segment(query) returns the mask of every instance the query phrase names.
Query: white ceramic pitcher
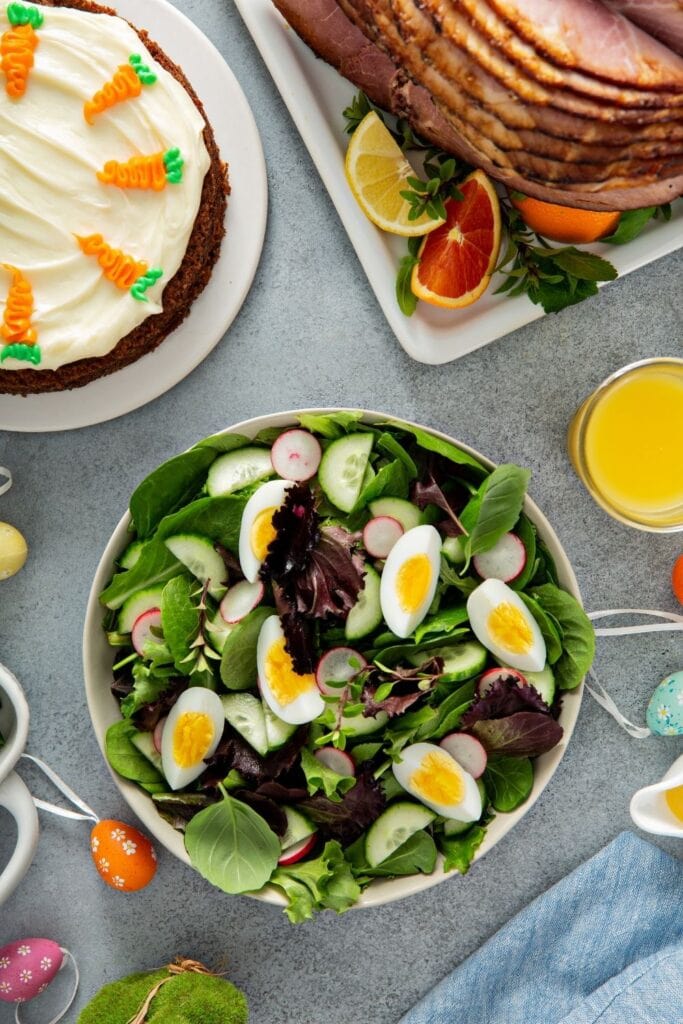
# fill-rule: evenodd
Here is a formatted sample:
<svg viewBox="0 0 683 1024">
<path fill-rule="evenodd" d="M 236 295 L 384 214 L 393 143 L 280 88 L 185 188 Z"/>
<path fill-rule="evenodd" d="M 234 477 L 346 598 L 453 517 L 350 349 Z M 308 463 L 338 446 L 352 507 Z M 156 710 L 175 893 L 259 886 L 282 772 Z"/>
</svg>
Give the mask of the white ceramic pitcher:
<svg viewBox="0 0 683 1024">
<path fill-rule="evenodd" d="M 29 725 L 29 708 L 20 684 L 8 669 L 0 664 L 0 733 L 6 742 L 0 749 L 0 807 L 6 808 L 13 816 L 17 825 L 17 839 L 14 851 L 0 876 L 0 905 L 7 899 L 25 875 L 34 856 L 39 834 L 38 816 L 31 794 L 23 782 L 13 770 L 26 745 Z"/>
<path fill-rule="evenodd" d="M 653 834 L 683 838 L 683 823 L 670 809 L 665 798 L 666 792 L 683 785 L 683 754 L 674 763 L 660 782 L 640 789 L 631 799 L 630 810 L 632 819 L 638 827 Z"/>
</svg>

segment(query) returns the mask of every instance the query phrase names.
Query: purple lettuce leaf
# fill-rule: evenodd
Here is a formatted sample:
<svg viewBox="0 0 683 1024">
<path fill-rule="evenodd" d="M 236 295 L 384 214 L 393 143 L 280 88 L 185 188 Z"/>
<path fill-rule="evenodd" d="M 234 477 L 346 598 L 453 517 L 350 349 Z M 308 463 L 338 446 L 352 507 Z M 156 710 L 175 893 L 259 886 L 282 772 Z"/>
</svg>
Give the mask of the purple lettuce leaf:
<svg viewBox="0 0 683 1024">
<path fill-rule="evenodd" d="M 379 783 L 373 779 L 371 772 L 361 772 L 357 777 L 356 784 L 345 794 L 340 802 L 334 802 L 319 793 L 298 804 L 299 808 L 318 825 L 323 838 L 336 839 L 344 846 L 353 842 L 378 818 L 385 806 L 386 802 Z"/>
<path fill-rule="evenodd" d="M 550 709 L 533 687 L 529 685 L 520 685 L 514 676 L 501 675 L 492 685 L 483 696 L 478 697 L 462 718 L 462 727 L 468 727 L 478 721 L 502 718 L 520 711 L 535 711 L 548 714 Z"/>
<path fill-rule="evenodd" d="M 284 836 L 287 828 L 287 819 L 284 811 L 275 801 L 261 792 L 242 789 L 233 794 L 240 800 L 249 806 L 264 819 L 271 829 L 280 837 Z"/>
<path fill-rule="evenodd" d="M 452 499 L 446 495 L 442 487 L 436 478 L 433 468 L 431 466 L 424 479 L 413 484 L 411 494 L 411 501 L 423 510 L 429 505 L 435 505 L 447 513 L 448 519 L 445 524 L 441 524 L 440 529 L 443 525 L 443 532 L 451 536 L 460 535 L 466 533 L 454 508 Z"/>
<path fill-rule="evenodd" d="M 200 779 L 200 787 L 205 788 L 213 788 L 227 776 L 231 769 L 236 769 L 249 782 L 258 786 L 265 782 L 283 779 L 291 772 L 298 760 L 300 752 L 308 737 L 308 729 L 303 727 L 298 730 L 285 746 L 263 758 L 227 724 L 222 739 L 214 755 L 207 759 L 207 767 Z"/>
<path fill-rule="evenodd" d="M 502 718 L 476 721 L 468 730 L 480 740 L 489 754 L 493 753 L 522 757 L 535 757 L 548 751 L 559 743 L 563 735 L 563 728 L 549 714 L 536 711 L 519 711 Z"/>
</svg>

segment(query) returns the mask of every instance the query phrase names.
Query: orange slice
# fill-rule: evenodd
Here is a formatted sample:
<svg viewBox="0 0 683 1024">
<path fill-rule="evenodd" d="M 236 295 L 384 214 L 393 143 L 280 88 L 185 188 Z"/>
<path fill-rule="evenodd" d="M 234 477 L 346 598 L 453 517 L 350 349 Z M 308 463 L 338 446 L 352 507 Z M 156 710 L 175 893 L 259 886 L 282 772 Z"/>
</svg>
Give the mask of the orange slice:
<svg viewBox="0 0 683 1024">
<path fill-rule="evenodd" d="M 453 199 L 446 202 L 447 221 L 427 236 L 419 251 L 419 262 L 412 271 L 411 289 L 417 297 L 428 303 L 445 308 L 460 308 L 475 302 L 486 290 L 498 257 L 501 234 L 501 217 L 498 197 L 490 180 L 481 170 L 476 170 L 466 178 L 459 187 L 463 195 L 463 200 Z"/>
<path fill-rule="evenodd" d="M 545 238 L 567 244 L 584 244 L 596 241 L 616 230 L 620 217 L 620 212 L 589 211 L 545 202 L 531 197 L 517 198 L 513 194 L 510 198 L 513 205 L 521 214 L 527 226 Z"/>
</svg>

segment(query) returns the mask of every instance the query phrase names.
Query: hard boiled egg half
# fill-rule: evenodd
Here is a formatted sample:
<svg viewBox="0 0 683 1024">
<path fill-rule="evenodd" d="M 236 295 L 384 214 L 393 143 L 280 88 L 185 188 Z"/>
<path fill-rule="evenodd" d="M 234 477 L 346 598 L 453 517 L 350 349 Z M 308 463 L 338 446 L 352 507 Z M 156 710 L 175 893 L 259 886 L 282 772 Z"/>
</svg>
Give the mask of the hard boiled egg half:
<svg viewBox="0 0 683 1024">
<path fill-rule="evenodd" d="M 401 761 L 393 763 L 393 772 L 399 784 L 415 798 L 442 816 L 464 822 L 477 821 L 482 815 L 482 802 L 480 793 L 474 778 L 460 766 L 458 762 L 441 747 L 428 743 L 416 743 L 401 750 Z"/>
<path fill-rule="evenodd" d="M 430 525 L 420 525 L 405 532 L 393 546 L 388 556 L 381 576 L 380 599 L 382 614 L 390 630 L 397 636 L 403 638 L 408 637 L 424 619 L 433 600 L 439 578 L 441 539 L 436 529 Z"/>
<path fill-rule="evenodd" d="M 546 645 L 540 630 L 533 616 L 518 594 L 502 581 L 492 578 L 479 585 L 468 598 L 467 610 L 471 628 L 481 644 L 507 665 L 520 671 L 538 672 L 542 670 L 546 661 Z"/>
<path fill-rule="evenodd" d="M 192 687 L 182 693 L 170 713 L 163 729 L 161 748 L 163 772 L 172 790 L 178 790 L 192 783 L 207 768 L 206 759 L 214 754 L 222 735 L 225 721 L 222 703 L 216 693 L 202 687 Z"/>
<path fill-rule="evenodd" d="M 295 672 L 290 654 L 286 651 L 286 640 L 280 619 L 276 614 L 265 620 L 260 631 L 257 644 L 257 666 L 260 691 L 263 699 L 277 717 L 290 724 L 301 724 L 311 722 L 324 711 L 325 705 L 313 674 L 300 674 Z"/>
<path fill-rule="evenodd" d="M 263 484 L 248 500 L 242 515 L 239 540 L 239 560 L 242 571 L 249 582 L 253 583 L 257 580 L 261 566 L 266 558 L 269 546 L 276 537 L 276 531 L 273 525 L 273 517 L 284 502 L 287 490 L 294 485 L 291 481 L 273 480 Z"/>
</svg>

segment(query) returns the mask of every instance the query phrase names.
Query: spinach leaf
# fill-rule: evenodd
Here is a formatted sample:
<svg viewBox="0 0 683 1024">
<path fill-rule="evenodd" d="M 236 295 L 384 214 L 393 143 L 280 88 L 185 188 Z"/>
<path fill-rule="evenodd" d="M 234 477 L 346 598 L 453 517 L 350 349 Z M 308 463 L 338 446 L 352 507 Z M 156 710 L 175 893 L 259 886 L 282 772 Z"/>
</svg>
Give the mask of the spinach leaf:
<svg viewBox="0 0 683 1024">
<path fill-rule="evenodd" d="M 193 585 L 186 575 L 182 575 L 170 580 L 163 589 L 161 601 L 161 613 L 162 625 L 165 641 L 174 659 L 175 668 L 186 676 L 190 674 L 190 664 L 194 657 L 193 643 L 197 638 L 200 622 L 200 612 L 192 597 Z"/>
<path fill-rule="evenodd" d="M 571 595 L 552 584 L 546 584 L 532 590 L 531 594 L 539 603 L 544 611 L 556 619 L 562 631 L 562 654 L 553 667 L 556 682 L 560 689 L 574 689 L 579 685 L 591 666 L 595 655 L 595 634 L 592 624 L 579 604 Z"/>
<path fill-rule="evenodd" d="M 391 433 L 385 431 L 378 436 L 376 443 L 376 447 L 391 456 L 402 461 L 407 471 L 410 479 L 415 479 L 418 475 L 418 469 L 412 457 L 407 451 Z"/>
<path fill-rule="evenodd" d="M 536 529 L 526 515 L 522 514 L 515 527 L 514 532 L 524 546 L 526 554 L 526 562 L 522 571 L 518 577 L 509 584 L 512 589 L 519 591 L 523 590 L 529 583 L 535 571 L 536 565 Z"/>
<path fill-rule="evenodd" d="M 403 876 L 421 873 L 430 874 L 434 869 L 436 863 L 437 849 L 434 840 L 428 832 L 421 830 L 414 834 L 376 867 L 371 867 L 364 863 L 354 864 L 354 874 L 369 877 L 390 877 Z"/>
<path fill-rule="evenodd" d="M 217 454 L 209 448 L 196 448 L 179 455 L 165 462 L 143 480 L 134 491 L 130 501 L 130 510 L 134 525 L 140 538 L 145 538 L 149 536 L 163 517 L 181 507 L 191 500 L 201 488 L 206 478 L 207 471 Z"/>
<path fill-rule="evenodd" d="M 403 460 L 397 459 L 379 469 L 375 476 L 370 480 L 362 490 L 351 514 L 365 507 L 370 502 L 382 497 L 394 497 L 406 499 L 408 495 L 409 485 L 409 475 Z"/>
<path fill-rule="evenodd" d="M 237 555 L 242 514 L 248 499 L 244 496 L 235 494 L 215 497 L 200 498 L 174 513 L 164 517 L 158 526 L 156 537 L 162 539 L 180 533 L 197 533 L 221 544 L 233 553 Z"/>
<path fill-rule="evenodd" d="M 251 611 L 228 635 L 223 649 L 220 672 L 223 684 L 230 690 L 243 690 L 252 688 L 256 684 L 257 674 L 256 654 L 258 637 L 264 621 L 276 611 L 272 608 L 260 606 Z"/>
<path fill-rule="evenodd" d="M 184 566 L 176 559 L 163 542 L 153 539 L 143 546 L 139 559 L 132 568 L 115 575 L 109 585 L 100 595 L 100 602 L 112 609 L 119 609 L 126 599 L 137 591 L 168 580 L 184 570 Z"/>
<path fill-rule="evenodd" d="M 416 738 L 420 741 L 441 739 L 458 726 L 465 711 L 471 706 L 476 686 L 476 680 L 471 680 L 459 686 L 445 697 L 436 709 L 437 713 L 436 717 L 420 726 L 417 731 Z"/>
<path fill-rule="evenodd" d="M 476 471 L 478 476 L 485 476 L 488 472 L 480 462 L 468 453 L 449 442 L 433 436 L 420 428 L 398 420 L 391 420 L 386 425 L 412 435 L 419 447 L 442 456 L 455 464 L 468 467 Z"/>
<path fill-rule="evenodd" d="M 440 569 L 440 581 L 449 587 L 455 587 L 462 594 L 467 597 L 476 589 L 478 585 L 470 576 L 460 577 L 455 570 L 451 567 L 446 558 L 442 554 Z"/>
<path fill-rule="evenodd" d="M 546 656 L 549 665 L 555 665 L 562 655 L 562 636 L 554 619 L 541 606 L 537 600 L 524 593 L 519 593 L 522 599 L 531 612 L 540 629 L 546 644 Z"/>
<path fill-rule="evenodd" d="M 303 414 L 298 418 L 302 427 L 329 439 L 336 439 L 347 433 L 355 432 L 361 425 L 362 415 L 360 411 L 349 412 L 341 411 L 336 413 L 326 414 Z"/>
<path fill-rule="evenodd" d="M 324 764 L 304 747 L 301 751 L 301 767 L 305 776 L 309 795 L 312 796 L 322 789 L 326 796 L 333 801 L 341 803 L 341 796 L 356 785 L 356 779 L 352 776 L 342 776 Z"/>
<path fill-rule="evenodd" d="M 122 777 L 145 785 L 163 784 L 163 778 L 150 762 L 132 743 L 132 737 L 138 734 L 138 730 L 130 720 L 123 720 L 113 724 L 108 728 L 105 739 L 105 748 L 107 760 L 112 768 Z"/>
<path fill-rule="evenodd" d="M 234 894 L 258 890 L 269 880 L 276 867 L 282 849 L 278 838 L 261 816 L 244 803 L 224 793 L 223 800 L 201 811 L 192 818 L 185 831 L 185 845 L 193 867 L 205 878 L 224 892 Z"/>
<path fill-rule="evenodd" d="M 444 872 L 455 870 L 464 875 L 468 872 L 476 852 L 483 842 L 486 834 L 486 828 L 484 824 L 475 824 L 466 832 L 456 836 L 440 836 L 438 841 L 440 849 L 444 856 Z"/>
<path fill-rule="evenodd" d="M 251 439 L 243 435 L 228 433 L 223 433 L 210 436 L 202 440 L 195 445 L 193 450 L 207 448 L 216 452 L 225 453 L 245 447 L 254 443 Z"/>
<path fill-rule="evenodd" d="M 289 901 L 286 913 L 291 923 L 300 923 L 311 918 L 315 910 L 330 909 L 342 914 L 355 903 L 360 895 L 361 890 L 352 873 L 351 866 L 346 859 L 338 841 L 328 841 L 321 855 L 313 860 L 306 860 L 290 866 L 277 868 L 270 881 L 284 891 Z"/>
<path fill-rule="evenodd" d="M 461 514 L 461 521 L 468 532 L 464 545 L 465 560 L 465 572 L 473 555 L 486 551 L 493 547 L 503 534 L 513 529 L 519 519 L 530 475 L 529 471 L 512 464 L 504 464 L 497 467 L 483 483 L 476 494 L 472 497 Z"/>
<path fill-rule="evenodd" d="M 484 775 L 484 783 L 492 805 L 497 810 L 503 812 L 510 812 L 525 802 L 531 792 L 533 785 L 533 767 L 529 758 L 504 756 L 490 756 L 487 765 Z"/>
<path fill-rule="evenodd" d="M 537 553 L 536 566 L 531 581 L 532 586 L 538 586 L 547 583 L 552 583 L 559 587 L 558 575 L 554 560 L 549 550 L 543 541 L 537 538 Z"/>
<path fill-rule="evenodd" d="M 405 659 L 420 655 L 434 648 L 447 645 L 470 632 L 469 628 L 453 628 L 447 635 L 435 636 L 419 643 L 409 642 L 404 642 L 387 647 L 378 652 L 375 657 L 374 661 L 388 667 L 392 667 Z"/>
<path fill-rule="evenodd" d="M 130 718 L 144 706 L 157 700 L 170 687 L 173 668 L 165 667 L 155 668 L 140 660 L 133 667 L 132 673 L 134 681 L 133 689 L 121 702 L 120 709 L 124 718 Z"/>
<path fill-rule="evenodd" d="M 424 638 L 432 634 L 450 634 L 456 628 L 469 620 L 465 603 L 441 609 L 438 613 L 427 618 L 415 631 L 415 644 L 420 644 Z"/>
</svg>

